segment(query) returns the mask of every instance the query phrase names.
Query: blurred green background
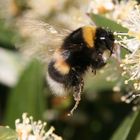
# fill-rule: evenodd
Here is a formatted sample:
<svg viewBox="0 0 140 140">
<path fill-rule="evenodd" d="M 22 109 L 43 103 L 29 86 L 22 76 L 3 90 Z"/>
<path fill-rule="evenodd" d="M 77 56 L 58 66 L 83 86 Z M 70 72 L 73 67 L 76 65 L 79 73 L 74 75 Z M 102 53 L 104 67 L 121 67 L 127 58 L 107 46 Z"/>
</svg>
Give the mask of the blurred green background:
<svg viewBox="0 0 140 140">
<path fill-rule="evenodd" d="M 31 17 L 31 19 L 35 19 L 42 20 L 48 23 L 61 25 L 61 27 L 68 28 L 73 28 L 82 21 L 77 21 L 71 25 L 70 20 L 66 22 L 64 17 L 68 15 L 79 15 L 80 11 L 86 8 L 88 1 L 84 0 L 68 1 L 70 0 L 56 1 L 54 0 L 38 1 L 14 0 L 1 0 L 0 3 L 0 72 L 0 125 L 8 125 L 12 128 L 14 128 L 14 124 L 16 119 L 21 117 L 22 113 L 26 112 L 34 117 L 35 120 L 42 120 L 47 122 L 49 126 L 53 125 L 56 129 L 56 133 L 64 138 L 64 140 L 110 140 L 108 139 L 117 140 L 131 140 L 140 139 L 138 135 L 140 128 L 139 124 L 140 122 L 140 112 L 132 112 L 132 104 L 125 104 L 119 99 L 131 89 L 123 84 L 124 80 L 121 75 L 122 70 L 119 68 L 119 64 L 117 60 L 113 58 L 110 60 L 107 66 L 101 70 L 95 75 L 89 71 L 85 78 L 85 85 L 84 92 L 82 95 L 82 99 L 78 107 L 73 116 L 69 117 L 67 115 L 75 103 L 72 94 L 65 98 L 61 97 L 53 96 L 47 85 L 45 78 L 46 70 L 46 66 L 39 60 L 32 57 L 31 58 L 25 55 L 21 50 L 17 49 L 18 44 L 27 42 L 27 46 L 31 45 L 30 39 L 30 35 L 24 36 L 27 34 L 22 32 L 22 24 L 17 24 L 19 20 L 24 21 L 24 16 Z M 99 15 L 92 15 L 91 18 L 97 25 L 100 23 L 105 23 L 99 26 L 106 26 L 109 22 L 115 26 L 115 31 L 126 30 L 122 27 L 117 25 L 115 22 L 105 19 Z M 32 40 L 36 44 L 37 39 Z M 59 3 L 59 7 L 55 6 Z M 28 48 L 25 49 L 28 53 Z"/>
</svg>

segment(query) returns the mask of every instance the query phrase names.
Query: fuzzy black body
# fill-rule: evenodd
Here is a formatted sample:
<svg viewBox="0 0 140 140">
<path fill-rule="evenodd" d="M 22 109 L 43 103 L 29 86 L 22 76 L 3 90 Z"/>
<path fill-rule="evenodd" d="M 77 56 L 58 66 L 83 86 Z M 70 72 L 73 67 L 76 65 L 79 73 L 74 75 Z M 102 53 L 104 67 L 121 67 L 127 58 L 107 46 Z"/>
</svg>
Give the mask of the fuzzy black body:
<svg viewBox="0 0 140 140">
<path fill-rule="evenodd" d="M 101 28 L 97 28 L 95 27 L 93 28 L 89 26 L 85 26 L 74 31 L 68 36 L 64 39 L 64 41 L 57 54 L 61 56 L 61 58 L 58 57 L 53 59 L 50 63 L 48 67 L 48 72 L 49 78 L 53 79 L 55 82 L 60 84 L 64 89 L 63 91 L 66 92 L 67 89 L 74 89 L 80 90 L 80 84 L 84 82 L 82 77 L 89 67 L 90 68 L 94 69 L 94 70 L 102 68 L 106 63 L 103 58 L 102 56 L 105 50 L 109 50 L 111 55 L 113 51 L 114 41 L 114 37 L 112 33 Z M 55 64 L 61 60 L 62 62 L 58 65 Z M 50 82 L 49 84 L 52 88 L 53 87 Z M 53 91 L 57 93 L 57 90 Z M 64 94 L 66 93 L 62 93 L 62 95 Z"/>
</svg>

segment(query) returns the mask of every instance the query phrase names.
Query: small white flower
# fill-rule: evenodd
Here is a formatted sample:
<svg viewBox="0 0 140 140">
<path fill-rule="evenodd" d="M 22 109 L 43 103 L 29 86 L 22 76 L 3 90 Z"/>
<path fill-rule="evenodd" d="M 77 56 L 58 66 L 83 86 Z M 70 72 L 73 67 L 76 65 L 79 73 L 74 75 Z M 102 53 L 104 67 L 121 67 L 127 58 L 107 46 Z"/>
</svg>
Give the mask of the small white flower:
<svg viewBox="0 0 140 140">
<path fill-rule="evenodd" d="M 87 12 L 88 13 L 100 14 L 104 14 L 114 9 L 114 2 L 113 4 L 112 0 L 91 0 L 89 4 L 89 6 Z"/>
<path fill-rule="evenodd" d="M 137 38 L 138 39 L 140 39 L 140 23 L 139 25 L 140 21 L 140 5 L 135 5 L 133 9 L 129 12 L 126 19 L 122 21 L 123 26 L 128 28 L 129 30 L 129 32 L 128 33 L 133 36 Z"/>
<path fill-rule="evenodd" d="M 138 50 L 130 54 L 126 55 L 125 59 L 123 60 L 122 61 L 121 68 L 122 66 L 124 71 L 123 75 L 126 74 L 130 75 L 129 76 L 129 79 L 125 81 L 125 84 L 128 84 L 129 81 L 133 81 L 134 83 L 134 87 L 136 90 L 140 90 L 140 49 L 138 49 Z"/>
<path fill-rule="evenodd" d="M 130 34 L 128 33 L 124 33 L 124 35 L 127 35 L 123 37 L 121 36 L 117 36 L 121 39 L 120 40 L 116 40 L 115 43 L 120 44 L 118 45 L 122 46 L 131 52 L 133 52 L 137 51 L 140 47 L 140 40 L 139 40 L 136 38 L 128 35 Z M 113 33 L 117 35 L 117 34 L 121 34 L 123 33 Z M 125 37 L 128 36 L 129 36 L 129 37 Z"/>
<path fill-rule="evenodd" d="M 138 3 L 134 0 L 123 0 L 119 2 L 118 0 L 115 0 L 115 4 L 114 9 L 110 14 L 110 18 L 116 21 L 122 20 L 126 19 L 128 15 L 134 8 L 134 6 Z"/>
<path fill-rule="evenodd" d="M 36 122 L 34 120 L 33 122 L 33 117 L 29 117 L 28 118 L 27 113 L 23 113 L 22 118 L 22 122 L 20 122 L 20 119 L 17 119 L 15 122 L 16 129 L 18 136 L 18 140 L 52 140 L 50 139 L 57 140 L 61 140 L 63 139 L 52 132 L 55 130 L 54 127 L 51 127 L 46 133 L 45 129 L 46 123 L 44 123 L 41 121 L 40 120 Z"/>
<path fill-rule="evenodd" d="M 130 11 L 132 11 L 137 2 L 135 0 L 131 1 L 133 0 L 124 0 L 119 2 L 119 0 L 113 0 L 115 1 L 111 0 L 91 0 L 90 4 L 89 2 L 89 6 L 87 12 L 87 13 L 102 14 L 104 14 L 106 17 L 111 19 L 112 20 L 118 21 L 119 20 L 125 19 Z"/>
<path fill-rule="evenodd" d="M 132 81 L 133 83 L 134 88 L 136 91 L 140 91 L 140 23 L 140 6 L 136 4 L 130 13 L 128 13 L 128 15 L 126 19 L 121 21 L 122 25 L 127 28 L 128 28 L 128 33 L 127 33 L 123 35 L 128 35 L 123 37 L 121 36 L 120 39 L 122 40 L 118 41 L 120 45 L 121 45 L 128 49 L 131 53 L 130 53 L 126 55 L 124 60 L 122 60 L 121 68 L 122 67 L 124 71 L 122 74 L 122 75 L 126 75 L 129 77 L 128 80 L 125 81 L 125 84 L 128 84 L 129 81 Z M 121 33 L 119 34 L 121 35 Z"/>
<path fill-rule="evenodd" d="M 133 52 L 137 51 L 140 47 L 140 23 L 139 25 L 140 21 L 140 5 L 134 5 L 133 9 L 129 12 L 126 18 L 126 19 L 121 20 L 120 23 L 125 27 L 128 29 L 128 33 L 124 34 L 125 35 L 127 36 L 121 37 L 121 39 L 120 44 L 124 46 L 129 50 L 132 52 Z"/>
</svg>

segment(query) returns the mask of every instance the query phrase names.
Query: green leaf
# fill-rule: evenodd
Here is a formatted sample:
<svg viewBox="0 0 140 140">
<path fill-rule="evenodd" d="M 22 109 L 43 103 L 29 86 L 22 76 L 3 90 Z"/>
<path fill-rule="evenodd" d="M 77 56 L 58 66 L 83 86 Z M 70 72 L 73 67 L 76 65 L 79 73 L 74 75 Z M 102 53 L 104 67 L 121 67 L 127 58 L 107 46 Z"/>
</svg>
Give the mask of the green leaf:
<svg viewBox="0 0 140 140">
<path fill-rule="evenodd" d="M 105 28 L 109 28 L 111 31 L 116 32 L 128 32 L 128 29 L 119 24 L 114 21 L 107 18 L 101 15 L 95 14 L 91 14 L 91 18 L 97 26 L 104 27 Z"/>
<path fill-rule="evenodd" d="M 111 139 L 112 140 L 135 140 L 135 139 L 137 135 L 140 131 L 140 111 L 136 111 L 138 112 L 134 112 L 127 117 L 120 126 L 114 134 Z"/>
<path fill-rule="evenodd" d="M 17 32 L 16 32 L 15 28 L 12 27 L 7 25 L 7 23 L 6 25 L 4 20 L 0 20 L 0 45 L 6 48 L 14 48 L 15 38 L 18 38 Z"/>
<path fill-rule="evenodd" d="M 11 126 L 12 128 L 14 125 L 14 123 L 17 118 L 20 118 L 23 112 L 27 112 L 28 114 L 33 116 L 36 119 L 42 119 L 42 115 L 44 111 L 45 106 L 43 94 L 43 70 L 43 66 L 36 60 L 35 60 L 31 62 L 27 68 L 23 73 L 21 76 L 21 77 L 15 88 L 14 88 L 10 94 L 9 100 L 7 102 L 7 108 L 5 118 L 5 123 Z"/>
<path fill-rule="evenodd" d="M 16 140 L 17 138 L 16 132 L 13 130 L 12 129 L 0 126 L 0 140 Z"/>
</svg>

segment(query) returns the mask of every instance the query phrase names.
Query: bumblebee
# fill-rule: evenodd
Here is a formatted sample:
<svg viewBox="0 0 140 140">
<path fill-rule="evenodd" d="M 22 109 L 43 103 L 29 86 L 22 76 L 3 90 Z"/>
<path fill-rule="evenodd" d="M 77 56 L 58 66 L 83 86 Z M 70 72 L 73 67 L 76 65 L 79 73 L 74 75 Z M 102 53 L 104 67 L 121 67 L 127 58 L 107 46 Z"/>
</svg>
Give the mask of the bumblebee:
<svg viewBox="0 0 140 140">
<path fill-rule="evenodd" d="M 92 69 L 96 74 L 96 71 L 106 65 L 108 58 L 112 55 L 114 48 L 114 36 L 112 32 L 104 29 L 100 27 L 92 26 L 84 26 L 72 31 L 66 29 L 57 30 L 52 26 L 46 23 L 39 21 L 29 20 L 25 20 L 19 24 L 25 29 L 26 37 L 28 33 L 30 39 L 22 44 L 16 46 L 21 46 L 22 53 L 26 56 L 34 56 L 38 58 L 45 64 L 47 64 L 47 77 L 46 75 L 47 82 L 50 88 L 55 95 L 61 96 L 65 96 L 69 94 L 69 93 L 73 93 L 74 98 L 76 103 L 71 111 L 71 115 L 77 107 L 79 103 L 81 96 L 82 91 L 83 93 L 84 82 L 83 78 L 88 69 Z"/>
<path fill-rule="evenodd" d="M 74 91 L 74 96 L 76 101 L 79 97 L 80 99 L 80 94 L 82 93 L 84 84 L 83 77 L 86 71 L 90 68 L 96 72 L 96 70 L 101 68 L 106 65 L 106 60 L 105 53 L 109 51 L 109 56 L 111 56 L 113 52 L 114 44 L 114 37 L 113 33 L 102 28 L 94 26 L 83 26 L 70 33 L 63 41 L 61 47 L 56 50 L 53 55 L 50 62 L 49 61 L 47 79 L 49 85 L 52 90 L 53 93 L 60 96 L 65 95 L 72 91 Z"/>
</svg>

